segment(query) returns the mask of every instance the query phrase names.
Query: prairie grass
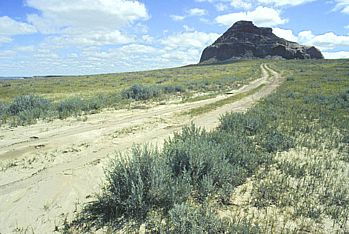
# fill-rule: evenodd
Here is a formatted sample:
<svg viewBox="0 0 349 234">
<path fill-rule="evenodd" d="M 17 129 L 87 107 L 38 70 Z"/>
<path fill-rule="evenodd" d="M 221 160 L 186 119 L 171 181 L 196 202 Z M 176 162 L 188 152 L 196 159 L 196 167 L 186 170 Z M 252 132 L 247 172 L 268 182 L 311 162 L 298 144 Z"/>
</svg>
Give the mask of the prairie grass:
<svg viewBox="0 0 349 234">
<path fill-rule="evenodd" d="M 140 72 L 88 76 L 66 77 L 34 78 L 22 80 L 0 81 L 0 125 L 7 124 L 14 126 L 31 124 L 36 123 L 38 119 L 46 119 L 50 120 L 56 118 L 64 119 L 71 116 L 78 116 L 97 112 L 105 108 L 125 108 L 134 102 L 145 102 L 150 100 L 163 101 L 175 96 L 185 100 L 198 93 L 209 92 L 217 94 L 236 88 L 253 80 L 259 78 L 261 61 L 246 61 L 230 64 L 225 64 L 206 66 L 195 66 Z M 14 110 L 16 105 L 21 105 L 19 110 Z M 27 99 L 33 100 L 33 103 L 23 101 Z M 142 106 L 136 104 L 132 106 Z"/>
<path fill-rule="evenodd" d="M 194 126 L 187 127 L 166 142 L 162 151 L 149 147 L 137 147 L 128 155 L 116 155 L 106 172 L 107 182 L 94 201 L 85 205 L 81 212 L 73 222 L 67 225 L 65 231 L 78 230 L 95 230 L 106 226 L 112 231 L 137 232 L 141 230 L 151 233 L 248 233 L 349 233 L 349 185 L 347 181 L 349 174 L 349 147 L 348 143 L 349 129 L 349 85 L 348 62 L 344 60 L 330 61 L 310 61 L 274 61 L 270 63 L 273 68 L 292 78 L 285 81 L 276 92 L 245 113 L 229 113 L 221 117 L 221 126 L 212 132 L 207 132 Z"/>
<path fill-rule="evenodd" d="M 191 110 L 184 113 L 182 114 L 194 116 L 201 115 L 201 114 L 209 112 L 223 106 L 237 101 L 242 99 L 246 97 L 254 94 L 261 90 L 265 85 L 266 84 L 263 84 L 249 91 L 237 94 L 226 98 L 197 108 L 191 109 Z"/>
</svg>

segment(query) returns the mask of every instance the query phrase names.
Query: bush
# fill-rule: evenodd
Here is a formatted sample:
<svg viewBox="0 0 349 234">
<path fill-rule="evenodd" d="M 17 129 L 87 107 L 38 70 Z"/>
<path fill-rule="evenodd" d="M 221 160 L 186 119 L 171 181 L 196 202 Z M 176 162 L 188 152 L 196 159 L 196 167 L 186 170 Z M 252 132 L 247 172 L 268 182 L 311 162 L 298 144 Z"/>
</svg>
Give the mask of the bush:
<svg viewBox="0 0 349 234">
<path fill-rule="evenodd" d="M 178 86 L 178 85 L 176 86 L 167 86 L 163 87 L 164 94 L 165 93 L 169 93 L 167 94 L 181 92 L 185 92 L 185 90 L 182 86 Z"/>
<path fill-rule="evenodd" d="M 271 160 L 271 156 L 262 152 L 256 150 L 256 143 L 251 139 L 245 135 L 241 135 L 235 132 L 233 134 L 225 132 L 220 131 L 216 131 L 211 134 L 212 139 L 219 144 L 222 149 L 225 153 L 227 159 L 228 159 L 229 163 L 243 168 L 244 172 L 250 175 L 257 169 L 260 165 L 269 163 Z M 241 170 L 240 173 L 243 173 Z"/>
<path fill-rule="evenodd" d="M 81 99 L 77 97 L 75 97 L 63 101 L 59 104 L 58 104 L 57 108 L 58 114 L 60 119 L 63 119 L 73 115 L 77 115 L 81 114 L 82 111 L 86 109 L 86 102 L 85 102 Z"/>
<path fill-rule="evenodd" d="M 219 128 L 226 131 L 235 132 L 235 134 L 242 134 L 255 135 L 259 129 L 260 129 L 266 126 L 262 118 L 263 113 L 259 113 L 249 112 L 245 114 L 243 113 L 234 113 L 226 114 L 220 118 L 220 126 Z"/>
<path fill-rule="evenodd" d="M 134 85 L 128 89 L 124 90 L 122 93 L 122 97 L 126 99 L 132 99 L 137 101 L 140 100 L 148 100 L 152 98 L 159 97 L 161 94 L 161 90 L 159 87 L 151 86 L 146 86 L 135 84 L 137 85 Z"/>
<path fill-rule="evenodd" d="M 47 112 L 48 112 L 51 107 L 51 103 L 47 100 L 43 98 L 36 96 L 28 95 L 24 95 L 26 96 L 20 96 L 16 97 L 12 103 L 10 105 L 7 110 L 8 114 L 14 116 L 13 120 L 11 124 L 15 126 L 20 125 L 31 124 L 36 123 L 37 119 L 41 117 L 45 117 Z"/>
<path fill-rule="evenodd" d="M 207 207 L 191 207 L 190 205 L 183 203 L 184 204 L 175 205 L 169 212 L 169 225 L 170 233 L 225 233 L 226 228 L 224 223 Z"/>
<path fill-rule="evenodd" d="M 24 96 L 20 96 L 16 97 L 9 107 L 8 110 L 11 115 L 17 115 L 21 112 L 26 111 L 34 111 L 38 113 L 40 113 L 50 108 L 50 102 L 47 100 L 43 98 L 36 96 L 30 95 L 26 95 Z"/>
<path fill-rule="evenodd" d="M 151 212 L 160 210 L 165 216 L 173 219 L 172 227 L 175 232 L 187 226 L 186 221 L 192 221 L 187 230 L 195 230 L 200 227 L 208 228 L 209 220 L 201 219 L 203 214 L 198 211 L 194 211 L 190 207 L 178 205 L 191 201 L 201 204 L 209 198 L 213 198 L 225 204 L 229 202 L 231 193 L 235 187 L 243 183 L 248 176 L 257 168 L 258 164 L 265 162 L 265 158 L 256 156 L 255 146 L 251 143 L 239 147 L 240 142 L 233 136 L 226 132 L 211 134 L 193 126 L 183 128 L 182 134 L 177 134 L 165 143 L 162 153 L 147 148 L 134 148 L 128 157 L 120 155 L 111 161 L 110 169 L 106 171 L 107 183 L 102 192 L 95 201 L 85 207 L 84 212 L 93 223 L 100 223 L 117 222 L 121 219 L 144 220 Z M 176 215 L 182 212 L 187 213 L 188 220 L 179 219 Z M 191 215 L 198 215 L 196 221 L 190 219 Z M 160 223 L 155 220 L 150 222 Z M 149 225 L 154 228 L 154 223 Z"/>
<path fill-rule="evenodd" d="M 260 136 L 259 137 L 259 142 L 261 142 L 261 146 L 268 152 L 270 153 L 274 153 L 278 151 L 286 151 L 291 148 L 295 146 L 294 140 L 278 131 L 269 129 L 265 133 Z"/>
<path fill-rule="evenodd" d="M 202 200 L 218 191 L 218 190 L 230 185 L 234 187 L 242 182 L 245 178 L 244 170 L 238 166 L 230 163 L 224 150 L 220 145 L 211 140 L 209 136 L 206 132 L 199 129 L 194 126 L 184 128 L 181 135 L 177 135 L 174 139 L 166 143 L 164 148 L 164 152 L 168 160 L 171 169 L 174 176 L 178 177 L 185 173 L 189 176 L 190 182 L 193 189 L 193 195 L 200 200 Z"/>
<path fill-rule="evenodd" d="M 232 222 L 226 219 L 221 219 L 208 207 L 205 204 L 201 206 L 197 207 L 191 206 L 185 202 L 181 204 L 176 204 L 173 209 L 170 210 L 169 215 L 169 220 L 168 229 L 167 233 L 262 233 L 259 227 L 243 219 L 236 222 Z"/>
<path fill-rule="evenodd" d="M 162 181 L 170 178 L 162 173 L 161 165 L 159 165 L 159 160 L 156 160 L 159 156 L 156 151 L 152 151 L 147 148 L 142 149 L 138 148 L 133 148 L 132 152 L 129 157 L 121 155 L 112 160 L 110 167 L 106 174 L 107 176 L 107 185 L 104 187 L 102 196 L 99 196 L 97 201 L 90 204 L 85 210 L 102 222 L 116 220 L 122 217 L 130 217 L 138 219 L 144 218 L 147 212 L 156 204 L 163 204 L 167 198 L 165 192 L 168 188 L 163 187 L 169 183 Z"/>
<path fill-rule="evenodd" d="M 8 106 L 5 104 L 0 102 L 0 125 L 6 122 L 6 117 L 8 114 Z"/>
<path fill-rule="evenodd" d="M 8 106 L 5 104 L 0 102 L 0 118 L 7 113 L 8 109 Z"/>
</svg>

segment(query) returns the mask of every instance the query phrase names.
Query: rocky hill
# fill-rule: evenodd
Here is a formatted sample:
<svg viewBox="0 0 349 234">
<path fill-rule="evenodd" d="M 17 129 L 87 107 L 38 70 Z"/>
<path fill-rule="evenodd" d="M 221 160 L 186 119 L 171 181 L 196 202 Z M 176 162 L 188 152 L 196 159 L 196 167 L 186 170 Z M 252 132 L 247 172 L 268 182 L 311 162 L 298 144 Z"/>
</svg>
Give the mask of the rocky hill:
<svg viewBox="0 0 349 234">
<path fill-rule="evenodd" d="M 208 46 L 203 52 L 199 63 L 210 63 L 238 59 L 261 58 L 273 58 L 296 59 L 322 59 L 324 58 L 321 52 L 313 46 L 310 47 L 301 45 L 295 42 L 288 41 L 277 36 L 273 33 L 271 28 L 259 27 L 255 26 L 251 21 L 238 21 L 230 28 L 210 46 Z"/>
</svg>

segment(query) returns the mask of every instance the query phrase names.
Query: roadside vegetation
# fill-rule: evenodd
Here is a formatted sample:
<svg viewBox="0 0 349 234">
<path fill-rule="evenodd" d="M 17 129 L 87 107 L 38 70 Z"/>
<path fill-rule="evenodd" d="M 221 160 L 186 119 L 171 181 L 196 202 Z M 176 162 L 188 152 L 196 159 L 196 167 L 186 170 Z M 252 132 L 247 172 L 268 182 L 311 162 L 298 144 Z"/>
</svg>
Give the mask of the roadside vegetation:
<svg viewBox="0 0 349 234">
<path fill-rule="evenodd" d="M 206 98 L 235 89 L 260 77 L 260 67 L 261 61 L 246 61 L 236 63 L 205 66 L 196 66 L 150 71 L 89 76 L 69 77 L 33 78 L 21 80 L 0 81 L 0 126 L 6 124 L 13 126 L 32 124 L 40 120 L 52 120 L 58 118 L 63 119 L 72 116 L 95 113 L 105 108 L 128 108 L 133 102 L 155 102 L 164 101 L 170 98 L 178 98 L 183 101 L 190 101 L 196 98 L 195 94 L 210 93 Z"/>
<path fill-rule="evenodd" d="M 266 84 L 262 84 L 257 87 L 251 90 L 241 93 L 232 96 L 203 106 L 197 108 L 191 109 L 191 110 L 184 113 L 184 114 L 188 114 L 192 116 L 195 116 L 203 114 L 214 110 L 225 105 L 235 102 L 242 99 L 246 97 L 254 94 L 261 90 L 265 85 Z"/>
<path fill-rule="evenodd" d="M 91 202 L 85 205 L 74 221 L 65 223 L 63 231 L 69 233 L 77 229 L 81 231 L 92 231 L 98 229 L 111 232 L 119 231 L 123 232 L 176 233 L 295 233 L 303 232 L 318 233 L 349 233 L 349 184 L 347 180 L 349 173 L 349 69 L 348 61 L 275 61 L 270 63 L 274 70 L 283 71 L 283 76 L 287 78 L 277 91 L 245 113 L 230 113 L 220 117 L 221 124 L 216 130 L 209 132 L 194 126 L 187 127 L 167 141 L 161 151 L 151 146 L 135 147 L 129 154 L 123 155 L 116 154 L 106 171 L 106 182 L 100 194 Z"/>
</svg>

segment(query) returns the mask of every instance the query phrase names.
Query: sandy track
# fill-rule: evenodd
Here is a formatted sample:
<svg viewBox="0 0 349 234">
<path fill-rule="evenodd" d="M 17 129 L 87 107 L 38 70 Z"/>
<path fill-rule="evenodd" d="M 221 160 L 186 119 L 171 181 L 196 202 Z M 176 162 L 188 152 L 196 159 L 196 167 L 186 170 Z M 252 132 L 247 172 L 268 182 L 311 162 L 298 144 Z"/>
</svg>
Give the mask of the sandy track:
<svg viewBox="0 0 349 234">
<path fill-rule="evenodd" d="M 41 233 L 52 233 L 56 225 L 60 225 L 65 217 L 71 218 L 77 207 L 76 203 L 87 201 L 94 192 L 98 192 L 103 181 L 103 170 L 109 159 L 109 155 L 114 155 L 116 151 L 121 152 L 126 151 L 134 144 L 140 144 L 147 143 L 161 146 L 164 140 L 183 127 L 191 122 L 208 129 L 214 129 L 218 124 L 220 115 L 230 111 L 244 111 L 272 92 L 281 82 L 281 76 L 266 65 L 261 65 L 262 77 L 235 91 L 230 95 L 222 95 L 209 99 L 191 103 L 182 103 L 162 105 L 147 109 L 108 111 L 89 116 L 86 121 L 68 120 L 58 120 L 48 123 L 39 123 L 35 125 L 15 128 L 16 129 L 1 128 L 0 137 L 0 163 L 9 165 L 7 169 L 0 171 L 0 233 L 9 233 L 26 230 L 30 232 Z M 252 95 L 197 117 L 193 118 L 179 114 L 188 110 L 221 100 L 233 95 L 249 91 L 261 85 L 266 84 L 262 89 Z"/>
</svg>

